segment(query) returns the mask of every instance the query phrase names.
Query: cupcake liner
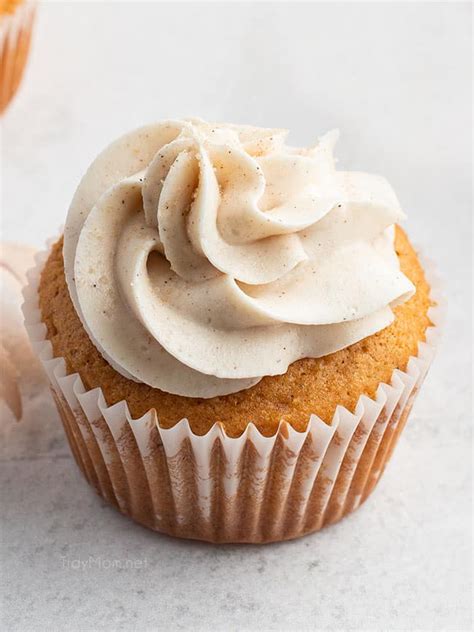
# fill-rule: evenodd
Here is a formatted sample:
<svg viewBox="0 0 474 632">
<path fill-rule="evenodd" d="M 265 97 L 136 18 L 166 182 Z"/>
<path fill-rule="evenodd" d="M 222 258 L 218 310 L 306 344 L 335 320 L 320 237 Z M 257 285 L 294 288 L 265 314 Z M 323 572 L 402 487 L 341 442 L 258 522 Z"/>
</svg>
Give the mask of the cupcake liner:
<svg viewBox="0 0 474 632">
<path fill-rule="evenodd" d="M 204 437 L 193 433 L 187 420 L 183 419 L 169 430 L 159 426 L 159 411 L 151 410 L 139 419 L 132 419 L 125 400 L 109 407 L 100 388 L 86 390 L 78 373 L 67 374 L 65 358 L 54 356 L 38 306 L 38 284 L 43 265 L 48 256 L 48 251 L 37 255 L 37 265 L 29 274 L 29 284 L 25 289 L 23 311 L 30 340 L 46 371 L 74 457 L 85 477 L 101 496 L 122 512 L 151 529 L 176 536 L 218 542 L 267 542 L 295 538 L 335 522 L 358 507 L 375 487 L 395 446 L 421 384 L 434 356 L 443 314 L 443 304 L 431 263 L 423 262 L 436 306 L 430 309 L 429 316 L 434 325 L 426 331 L 426 342 L 420 342 L 417 356 L 409 359 L 406 371 L 394 370 L 390 384 L 380 383 L 374 400 L 362 394 L 353 413 L 342 406 L 338 407 L 329 425 L 313 414 L 304 433 L 296 431 L 286 422 L 281 422 L 274 436 L 264 437 L 252 422 L 238 439 L 227 436 L 222 425 L 215 423 Z"/>
<path fill-rule="evenodd" d="M 0 15 L 0 114 L 3 112 L 14 95 L 20 83 L 29 53 L 32 29 L 35 13 L 36 2 L 26 0 L 15 8 L 14 13 Z"/>
</svg>

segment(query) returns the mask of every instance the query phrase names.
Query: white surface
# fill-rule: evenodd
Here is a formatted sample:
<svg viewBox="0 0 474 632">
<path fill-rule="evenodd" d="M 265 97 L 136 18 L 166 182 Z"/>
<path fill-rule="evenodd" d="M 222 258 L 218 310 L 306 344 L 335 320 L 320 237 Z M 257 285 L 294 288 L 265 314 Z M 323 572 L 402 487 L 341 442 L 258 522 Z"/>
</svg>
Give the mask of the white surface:
<svg viewBox="0 0 474 632">
<path fill-rule="evenodd" d="M 255 4 L 204 5 L 60 4 L 41 6 L 31 61 L 21 90 L 2 122 L 2 237 L 40 244 L 60 225 L 79 177 L 99 149 L 121 132 L 145 122 L 167 116 L 186 115 L 292 128 L 291 141 L 303 144 L 331 127 L 339 126 L 342 134 L 338 149 L 341 167 L 382 173 L 391 181 L 408 215 L 410 235 L 437 263 L 448 284 L 449 315 L 444 342 L 392 461 L 378 489 L 363 508 L 337 526 L 295 542 L 261 547 L 213 546 L 172 540 L 141 529 L 106 506 L 82 481 L 50 405 L 37 396 L 28 403 L 28 420 L 15 425 L 2 409 L 2 566 L 3 628 L 10 630 L 70 629 L 75 630 L 209 630 L 213 629 L 326 630 L 469 630 L 471 619 L 471 521 L 470 264 L 471 232 L 470 107 L 470 4 Z M 138 568 L 110 568 L 114 560 L 132 560 Z"/>
</svg>

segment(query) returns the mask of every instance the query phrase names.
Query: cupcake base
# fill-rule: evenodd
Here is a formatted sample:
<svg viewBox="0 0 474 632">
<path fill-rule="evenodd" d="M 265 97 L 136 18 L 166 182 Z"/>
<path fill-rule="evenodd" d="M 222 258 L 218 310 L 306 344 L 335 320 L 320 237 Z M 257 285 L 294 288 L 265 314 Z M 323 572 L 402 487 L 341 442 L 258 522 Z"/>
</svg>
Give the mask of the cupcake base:
<svg viewBox="0 0 474 632">
<path fill-rule="evenodd" d="M 376 414 L 374 409 L 360 420 L 343 415 L 335 429 L 313 419 L 308 433 L 297 433 L 284 423 L 274 438 L 251 437 L 251 433 L 236 445 L 218 429 L 207 438 L 193 436 L 185 422 L 161 440 L 161 430 L 155 426 L 144 454 L 129 422 L 113 432 L 104 416 L 90 422 L 82 410 L 73 411 L 63 395 L 53 390 L 65 431 L 76 461 L 89 484 L 110 504 L 145 527 L 170 535 L 213 542 L 263 543 L 291 539 L 305 535 L 337 521 L 360 506 L 372 491 L 381 476 L 407 418 L 417 388 L 408 382 L 400 389 L 405 393 L 412 387 L 409 399 L 404 406 L 399 402 L 393 410 L 393 398 Z"/>
</svg>

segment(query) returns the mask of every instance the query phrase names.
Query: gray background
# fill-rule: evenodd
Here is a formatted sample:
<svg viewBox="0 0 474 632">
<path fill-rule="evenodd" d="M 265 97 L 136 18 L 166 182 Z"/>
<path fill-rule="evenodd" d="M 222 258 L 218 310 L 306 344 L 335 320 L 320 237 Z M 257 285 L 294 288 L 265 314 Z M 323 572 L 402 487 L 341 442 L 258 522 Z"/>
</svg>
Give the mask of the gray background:
<svg viewBox="0 0 474 632">
<path fill-rule="evenodd" d="M 450 310 L 443 343 L 394 458 L 376 492 L 357 513 L 328 530 L 292 543 L 258 547 L 212 546 L 169 539 L 143 530 L 104 505 L 80 478 L 49 402 L 38 396 L 28 404 L 29 417 L 17 425 L 2 411 L 2 609 L 5 629 L 161 630 L 317 630 L 468 630 L 471 622 L 471 428 L 470 424 L 471 260 L 471 8 L 469 3 L 135 4 L 49 4 L 40 7 L 31 60 L 22 88 L 2 122 L 2 238 L 41 245 L 61 224 L 77 181 L 93 157 L 108 142 L 126 130 L 155 119 L 191 114 L 210 119 L 290 128 L 292 143 L 308 144 L 333 126 L 342 130 L 337 152 L 342 168 L 382 173 L 391 181 L 409 218 L 407 223 L 412 240 L 436 262 L 444 278 Z M 109 568 L 113 560 L 128 561 L 139 568 Z"/>
</svg>

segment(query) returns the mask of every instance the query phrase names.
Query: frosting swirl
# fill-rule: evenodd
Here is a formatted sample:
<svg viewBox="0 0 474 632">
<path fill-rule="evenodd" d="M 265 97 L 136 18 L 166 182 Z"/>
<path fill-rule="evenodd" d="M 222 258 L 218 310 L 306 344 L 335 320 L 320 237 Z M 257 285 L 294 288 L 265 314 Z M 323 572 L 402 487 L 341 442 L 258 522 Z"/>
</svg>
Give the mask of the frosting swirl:
<svg viewBox="0 0 474 632">
<path fill-rule="evenodd" d="M 284 373 L 290 363 L 301 358 L 322 356 L 346 347 L 388 326 L 393 320 L 392 306 L 407 299 L 415 290 L 411 282 L 401 273 L 393 246 L 393 225 L 404 217 L 389 183 L 379 176 L 336 171 L 332 152 L 338 132 L 329 132 L 311 149 L 296 149 L 285 145 L 286 131 L 231 125 L 212 125 L 196 119 L 160 122 L 137 130 L 115 141 L 95 160 L 80 183 L 68 213 L 64 243 L 65 271 L 71 298 L 89 336 L 107 361 L 124 376 L 174 394 L 205 398 L 240 391 L 258 382 L 262 376 Z"/>
</svg>

